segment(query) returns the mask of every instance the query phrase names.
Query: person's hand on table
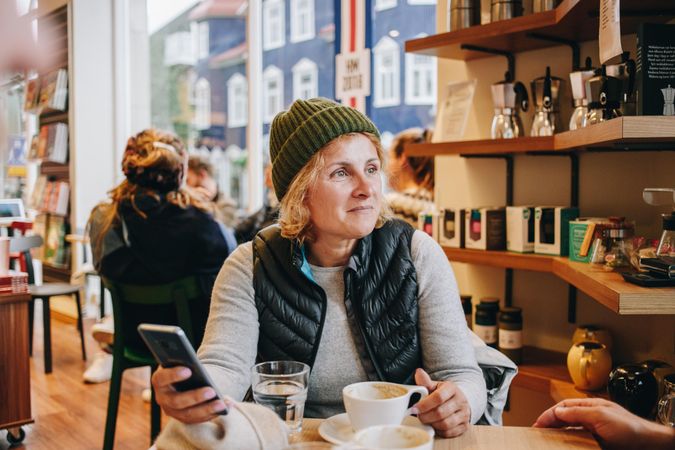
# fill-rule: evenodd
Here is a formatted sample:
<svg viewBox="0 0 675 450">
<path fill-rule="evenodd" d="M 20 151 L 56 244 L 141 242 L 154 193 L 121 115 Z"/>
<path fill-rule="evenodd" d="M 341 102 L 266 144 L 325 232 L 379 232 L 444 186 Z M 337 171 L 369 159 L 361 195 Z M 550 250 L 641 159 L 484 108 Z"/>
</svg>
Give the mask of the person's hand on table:
<svg viewBox="0 0 675 450">
<path fill-rule="evenodd" d="M 432 426 L 438 435 L 445 438 L 458 436 L 467 431 L 471 417 L 471 411 L 469 403 L 461 390 L 452 381 L 435 381 L 431 379 L 427 372 L 418 367 L 415 374 L 415 381 L 417 385 L 426 387 L 430 393 L 413 406 L 412 412 L 418 414 L 418 418 L 421 422 Z"/>
<path fill-rule="evenodd" d="M 156 401 L 167 415 L 187 424 L 205 422 L 217 416 L 228 407 L 224 401 L 217 398 L 216 393 L 210 386 L 183 392 L 178 392 L 172 384 L 188 379 L 191 374 L 190 369 L 185 367 L 179 367 L 167 368 L 159 367 L 152 376 L 152 384 L 154 388 Z"/>
<path fill-rule="evenodd" d="M 671 449 L 675 448 L 675 429 L 645 420 L 631 413 L 614 402 L 598 398 L 570 399 L 561 401 L 541 414 L 533 426 L 540 428 L 555 428 L 571 426 L 580 426 L 592 433 L 601 444 L 603 448 L 615 449 L 630 448 Z"/>
</svg>

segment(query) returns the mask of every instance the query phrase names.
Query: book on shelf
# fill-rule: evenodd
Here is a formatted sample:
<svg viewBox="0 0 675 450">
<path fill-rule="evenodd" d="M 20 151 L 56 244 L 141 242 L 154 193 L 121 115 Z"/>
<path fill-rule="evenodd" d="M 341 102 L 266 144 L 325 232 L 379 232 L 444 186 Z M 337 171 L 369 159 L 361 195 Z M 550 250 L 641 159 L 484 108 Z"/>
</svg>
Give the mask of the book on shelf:
<svg viewBox="0 0 675 450">
<path fill-rule="evenodd" d="M 36 180 L 31 193 L 30 200 L 30 207 L 37 210 L 41 208 L 43 198 L 47 183 L 47 177 L 44 175 L 40 175 Z"/>
<path fill-rule="evenodd" d="M 41 212 L 62 216 L 66 216 L 68 212 L 68 208 L 70 191 L 68 182 L 60 181 L 48 181 L 46 175 L 40 175 L 36 181 L 31 197 L 31 207 Z"/>
<path fill-rule="evenodd" d="M 39 100 L 39 107 L 56 110 L 65 111 L 66 106 L 68 86 L 67 88 L 68 77 L 66 69 L 59 69 L 45 75 L 41 80 Z"/>
<path fill-rule="evenodd" d="M 39 103 L 40 87 L 40 78 L 34 78 L 26 81 L 26 89 L 24 105 L 24 111 L 32 111 L 37 107 Z"/>
<path fill-rule="evenodd" d="M 30 159 L 41 159 L 63 164 L 67 163 L 68 153 L 68 126 L 64 123 L 59 122 L 47 125 L 43 125 L 40 129 L 39 135 L 37 135 L 37 143 L 33 137 L 34 142 L 31 144 Z"/>
<path fill-rule="evenodd" d="M 36 216 L 33 222 L 33 234 L 34 234 L 43 238 L 43 243 L 46 239 L 46 235 L 48 216 L 47 214 L 41 213 Z M 33 249 L 33 255 L 35 259 L 42 260 L 44 256 L 44 244 L 37 248 Z"/>
<path fill-rule="evenodd" d="M 0 275 L 0 295 L 10 295 L 15 294 L 28 293 L 28 273 L 10 270 L 7 274 Z"/>
<path fill-rule="evenodd" d="M 47 224 L 46 236 L 44 245 L 43 262 L 58 268 L 68 268 L 69 258 L 69 247 L 65 239 L 67 232 L 67 224 L 64 217 L 50 215 Z"/>
</svg>

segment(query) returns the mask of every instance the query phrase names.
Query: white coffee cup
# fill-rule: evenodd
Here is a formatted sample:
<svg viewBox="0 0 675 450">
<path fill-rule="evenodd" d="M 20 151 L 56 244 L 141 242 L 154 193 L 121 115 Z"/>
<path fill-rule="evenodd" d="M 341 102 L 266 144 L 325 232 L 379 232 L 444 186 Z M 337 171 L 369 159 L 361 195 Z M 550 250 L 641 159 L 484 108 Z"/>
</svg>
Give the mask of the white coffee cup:
<svg viewBox="0 0 675 450">
<path fill-rule="evenodd" d="M 359 449 L 369 450 L 392 449 L 423 450 L 433 450 L 433 437 L 425 430 L 421 428 L 403 425 L 379 425 L 364 429 L 356 433 L 353 443 L 357 445 Z"/>
<path fill-rule="evenodd" d="M 343 388 L 343 401 L 353 429 L 358 431 L 368 427 L 379 425 L 400 425 L 405 416 L 409 414 L 408 405 L 412 393 L 419 393 L 423 396 L 428 395 L 428 390 L 424 387 L 398 384 L 394 383 L 376 381 L 374 382 L 363 382 L 351 384 Z"/>
</svg>

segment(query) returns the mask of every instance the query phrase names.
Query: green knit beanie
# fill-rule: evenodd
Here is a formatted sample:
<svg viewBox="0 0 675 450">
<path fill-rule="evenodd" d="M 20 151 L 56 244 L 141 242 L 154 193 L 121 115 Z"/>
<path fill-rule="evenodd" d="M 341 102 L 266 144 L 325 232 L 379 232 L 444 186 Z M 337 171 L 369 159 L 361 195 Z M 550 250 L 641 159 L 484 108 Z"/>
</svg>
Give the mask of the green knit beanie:
<svg viewBox="0 0 675 450">
<path fill-rule="evenodd" d="M 270 133 L 270 155 L 272 163 L 272 178 L 277 198 L 281 201 L 288 189 L 293 179 L 307 163 L 316 152 L 334 139 L 345 134 L 357 132 L 367 132 L 373 134 L 379 138 L 379 133 L 372 121 L 356 109 L 336 103 L 324 98 L 314 98 L 306 100 L 299 99 L 294 102 L 288 110 L 278 113 L 273 120 Z"/>
</svg>

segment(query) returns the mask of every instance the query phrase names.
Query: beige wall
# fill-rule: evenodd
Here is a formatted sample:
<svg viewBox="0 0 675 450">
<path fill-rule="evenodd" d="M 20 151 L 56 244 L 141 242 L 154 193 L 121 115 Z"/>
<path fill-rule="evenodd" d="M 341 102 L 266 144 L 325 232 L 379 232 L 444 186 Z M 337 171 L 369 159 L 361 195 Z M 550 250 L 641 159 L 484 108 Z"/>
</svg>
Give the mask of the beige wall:
<svg viewBox="0 0 675 450">
<path fill-rule="evenodd" d="M 646 187 L 675 187 L 675 152 L 582 153 L 580 157 L 580 205 L 582 216 L 624 215 L 636 221 L 638 233 L 656 237 L 661 233 L 659 214 L 668 210 L 647 205 L 641 200 L 642 189 Z M 567 352 L 575 325 L 567 323 L 567 284 L 552 275 L 523 271 L 514 271 L 514 305 L 524 308 L 524 344 Z M 661 358 L 675 365 L 675 316 L 619 316 L 579 292 L 577 307 L 577 323 L 593 323 L 609 327 L 617 342 L 614 358 L 615 362 L 634 361 L 648 358 Z M 480 160 L 449 156 L 436 158 L 437 175 L 436 198 L 440 207 L 499 205 L 505 204 L 505 163 L 501 160 Z M 570 183 L 569 158 L 517 156 L 515 163 L 514 204 L 568 204 Z M 507 64 L 504 57 L 491 57 L 465 63 L 461 61 L 438 60 L 439 96 L 445 83 L 470 78 L 477 78 L 476 96 L 469 118 L 465 139 L 489 138 L 492 110 L 489 85 L 502 79 Z M 567 79 L 571 66 L 571 51 L 566 47 L 554 47 L 549 49 L 517 53 L 516 58 L 516 78 L 529 86 L 530 80 L 544 74 L 546 64 L 551 66 L 552 74 Z M 453 263 L 461 291 L 474 295 L 474 303 L 482 296 L 495 295 L 503 298 L 504 270 L 457 263 Z M 582 59 L 589 55 L 598 64 L 598 50 L 596 41 L 581 44 Z M 439 32 L 446 30 L 446 0 L 439 0 L 437 19 Z M 562 101 L 562 123 L 566 124 L 572 109 L 568 88 Z M 624 50 L 635 51 L 635 35 L 623 37 Z M 531 111 L 522 115 L 528 135 L 532 116 Z"/>
</svg>

